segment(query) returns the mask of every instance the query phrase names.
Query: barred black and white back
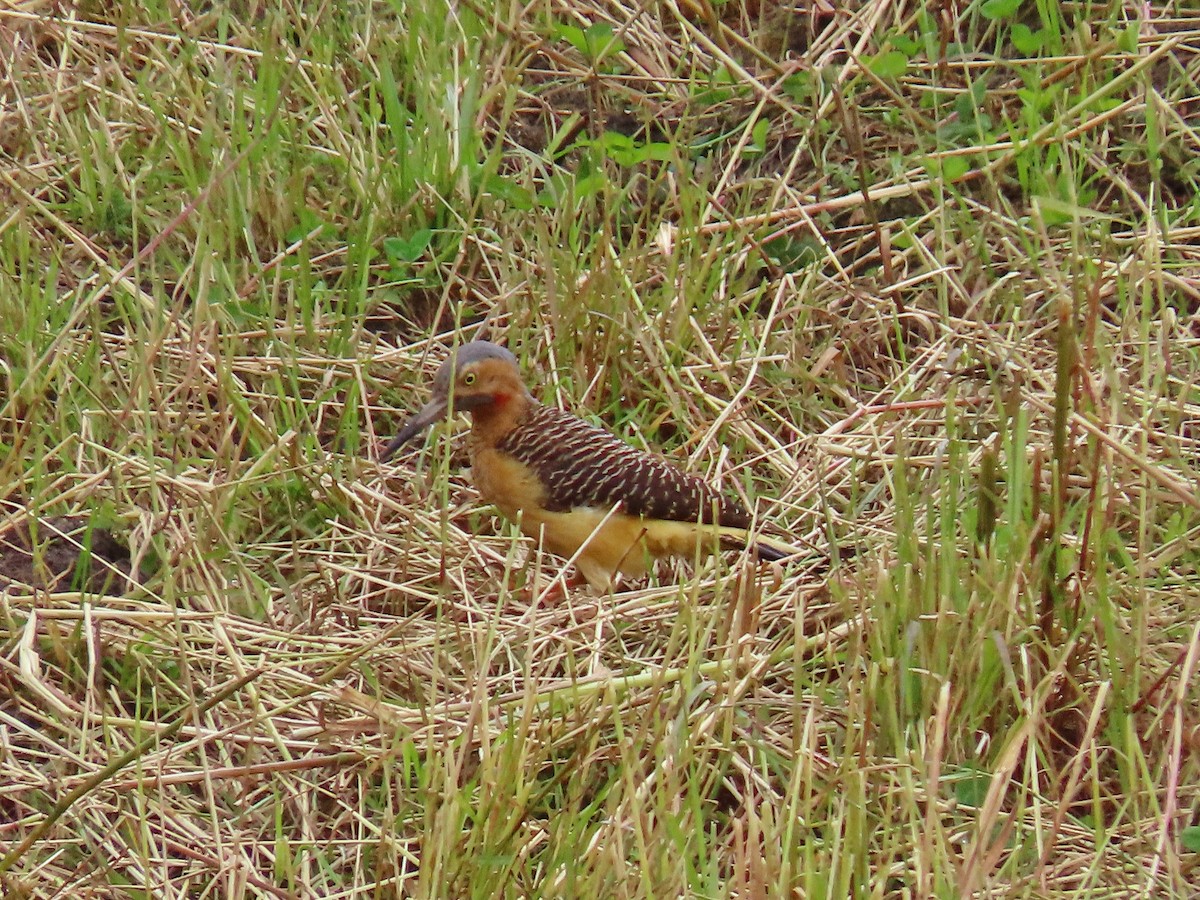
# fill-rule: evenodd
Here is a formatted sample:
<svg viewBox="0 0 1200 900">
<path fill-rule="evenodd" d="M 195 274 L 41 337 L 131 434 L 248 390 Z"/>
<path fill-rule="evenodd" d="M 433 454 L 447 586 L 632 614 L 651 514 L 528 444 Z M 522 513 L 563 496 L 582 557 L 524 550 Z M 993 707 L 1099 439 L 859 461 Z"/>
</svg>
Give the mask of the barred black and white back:
<svg viewBox="0 0 1200 900">
<path fill-rule="evenodd" d="M 549 511 L 565 512 L 578 507 L 608 508 L 619 504 L 623 513 L 653 519 L 748 528 L 751 517 L 739 501 L 721 495 L 702 479 L 684 472 L 660 456 L 632 447 L 604 429 L 596 427 L 567 412 L 535 402 L 530 403 L 527 412 L 495 447 L 532 469 L 546 490 L 543 503 Z"/>
</svg>

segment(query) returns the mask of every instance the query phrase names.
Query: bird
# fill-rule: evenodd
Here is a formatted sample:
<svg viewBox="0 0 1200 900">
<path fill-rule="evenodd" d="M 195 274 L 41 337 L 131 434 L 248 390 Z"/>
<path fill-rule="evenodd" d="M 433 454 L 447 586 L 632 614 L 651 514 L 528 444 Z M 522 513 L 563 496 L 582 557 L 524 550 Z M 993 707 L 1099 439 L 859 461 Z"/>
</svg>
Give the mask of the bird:
<svg viewBox="0 0 1200 900">
<path fill-rule="evenodd" d="M 483 339 L 462 343 L 436 371 L 430 401 L 406 422 L 380 456 L 382 463 L 434 423 L 463 411 L 473 418 L 468 443 L 473 479 L 481 496 L 552 553 L 575 562 L 578 571 L 595 591 L 612 591 L 616 577 L 635 578 L 646 573 L 652 558 L 705 555 L 722 548 L 750 548 L 764 561 L 778 561 L 799 551 L 781 542 L 751 533 L 752 517 L 744 505 L 657 454 L 634 448 L 608 431 L 534 398 L 523 381 L 516 358 L 508 349 Z"/>
</svg>

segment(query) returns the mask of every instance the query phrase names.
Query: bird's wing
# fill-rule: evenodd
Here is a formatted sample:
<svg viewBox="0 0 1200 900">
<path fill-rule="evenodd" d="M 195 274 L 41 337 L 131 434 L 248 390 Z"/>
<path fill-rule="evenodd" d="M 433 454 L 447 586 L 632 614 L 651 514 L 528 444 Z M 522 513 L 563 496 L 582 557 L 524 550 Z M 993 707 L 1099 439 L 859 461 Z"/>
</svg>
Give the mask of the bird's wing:
<svg viewBox="0 0 1200 900">
<path fill-rule="evenodd" d="M 685 473 L 661 457 L 633 448 L 613 435 L 556 408 L 535 404 L 496 447 L 530 468 L 545 488 L 544 506 L 550 511 L 559 512 L 582 506 L 606 508 L 619 504 L 624 513 L 652 519 L 686 522 L 717 522 L 723 526 L 747 528 L 751 519 L 741 504 L 718 493 L 700 478 Z"/>
</svg>

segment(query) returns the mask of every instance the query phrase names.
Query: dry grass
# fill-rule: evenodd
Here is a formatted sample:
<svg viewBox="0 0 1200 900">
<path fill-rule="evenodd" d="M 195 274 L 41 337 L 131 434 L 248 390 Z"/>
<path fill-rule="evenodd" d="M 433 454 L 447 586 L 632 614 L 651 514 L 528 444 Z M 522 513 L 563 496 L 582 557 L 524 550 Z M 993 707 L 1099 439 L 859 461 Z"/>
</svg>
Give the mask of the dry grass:
<svg viewBox="0 0 1200 900">
<path fill-rule="evenodd" d="M 1200 665 L 1200 19 L 1187 4 L 845 5 L 557 0 L 528 4 L 299 3 L 277 8 L 256 1 L 224 5 L 15 3 L 0 9 L 0 543 L 0 891 L 6 897 L 959 897 L 1187 897 L 1200 893 L 1197 669 Z M 763 526 L 813 549 L 806 561 L 758 571 L 740 556 L 676 568 L 612 596 L 543 591 L 561 567 L 478 504 L 446 431 L 394 465 L 378 466 L 371 451 L 419 403 L 448 343 L 484 332 L 514 349 L 541 394 L 752 498 Z"/>
</svg>

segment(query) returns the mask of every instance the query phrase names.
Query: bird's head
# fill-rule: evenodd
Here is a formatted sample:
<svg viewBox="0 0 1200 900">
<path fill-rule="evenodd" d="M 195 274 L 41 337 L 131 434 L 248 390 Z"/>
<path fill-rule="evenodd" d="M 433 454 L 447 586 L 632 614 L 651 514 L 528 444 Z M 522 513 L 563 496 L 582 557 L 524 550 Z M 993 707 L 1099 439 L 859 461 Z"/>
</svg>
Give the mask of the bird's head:
<svg viewBox="0 0 1200 900">
<path fill-rule="evenodd" d="M 527 397 L 528 393 L 521 379 L 516 359 L 507 349 L 490 342 L 480 340 L 462 344 L 440 367 L 435 377 L 431 399 L 400 431 L 384 451 L 379 459 L 384 460 L 435 422 L 459 411 L 467 411 L 477 415 L 492 413 L 506 406 L 512 401 Z"/>
</svg>

